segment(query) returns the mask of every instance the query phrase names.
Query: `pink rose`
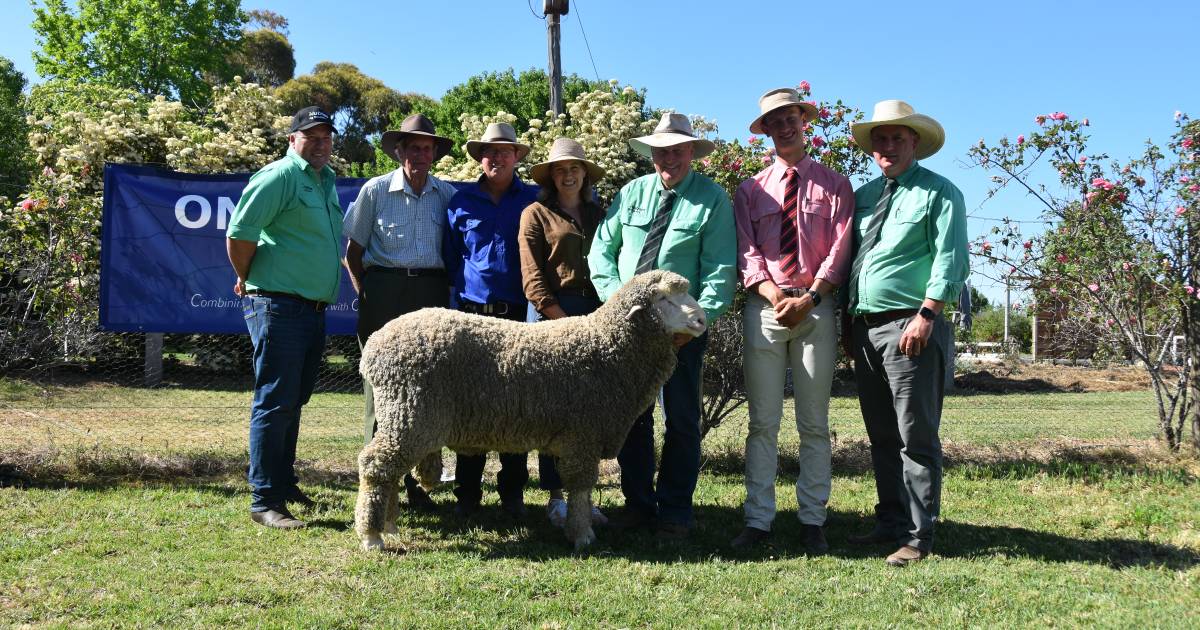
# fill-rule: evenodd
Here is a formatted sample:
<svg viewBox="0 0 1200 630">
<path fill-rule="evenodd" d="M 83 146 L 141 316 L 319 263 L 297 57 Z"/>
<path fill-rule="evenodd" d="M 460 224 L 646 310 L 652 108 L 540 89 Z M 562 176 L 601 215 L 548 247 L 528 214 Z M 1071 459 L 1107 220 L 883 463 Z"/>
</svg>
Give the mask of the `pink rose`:
<svg viewBox="0 0 1200 630">
<path fill-rule="evenodd" d="M 819 149 L 826 144 L 825 139 L 820 136 L 813 136 L 812 143 L 814 147 Z"/>
<path fill-rule="evenodd" d="M 1195 288 L 1189 285 L 1185 285 L 1185 291 L 1186 291 L 1188 295 L 1194 295 L 1196 290 L 1195 289 Z"/>
<path fill-rule="evenodd" d="M 1079 160 L 1078 158 L 1078 162 L 1081 166 L 1082 165 L 1086 164 L 1087 160 L 1087 156 L 1080 156 Z"/>
<path fill-rule="evenodd" d="M 1086 286 L 1093 293 L 1098 291 L 1100 287 L 1099 286 L 1099 285 L 1095 283 L 1092 283 Z"/>
<path fill-rule="evenodd" d="M 830 111 L 826 108 L 822 107 L 818 113 L 819 117 L 823 119 L 825 118 L 829 118 L 831 115 Z"/>
<path fill-rule="evenodd" d="M 748 143 L 754 143 L 758 141 L 758 140 L 757 136 L 753 135 L 751 135 L 748 139 Z"/>
<path fill-rule="evenodd" d="M 1032 248 L 1033 244 L 1032 240 L 1029 240 L 1024 242 L 1023 247 L 1024 245 L 1024 249 L 1028 250 Z"/>
<path fill-rule="evenodd" d="M 803 79 L 799 84 L 799 90 L 803 92 L 808 92 L 811 90 L 811 86 L 809 82 Z"/>
<path fill-rule="evenodd" d="M 1025 139 L 1024 135 L 1018 135 L 1016 141 L 1018 145 L 1022 145 L 1025 141 Z"/>
<path fill-rule="evenodd" d="M 1193 139 L 1189 137 L 1182 140 L 1180 145 L 1185 149 L 1190 149 L 1193 145 Z"/>
<path fill-rule="evenodd" d="M 1106 324 L 1110 327 L 1112 327 L 1116 322 L 1112 319 L 1110 318 L 1106 320 Z"/>
<path fill-rule="evenodd" d="M 24 199 L 19 205 L 27 212 L 29 212 L 36 208 L 37 204 L 36 200 L 30 199 Z"/>
<path fill-rule="evenodd" d="M 1200 185 L 1196 185 L 1194 184 L 1190 186 L 1189 186 L 1188 190 L 1193 193 L 1195 193 L 1200 192 Z"/>
<path fill-rule="evenodd" d="M 1058 121 L 1062 121 L 1068 118 L 1067 114 L 1060 112 L 1056 112 L 1048 116 L 1053 120 Z"/>
<path fill-rule="evenodd" d="M 984 254 L 990 253 L 992 246 L 988 241 L 983 241 L 980 246 L 981 249 Z"/>
<path fill-rule="evenodd" d="M 1190 177 L 1186 175 L 1180 177 L 1180 182 L 1183 183 L 1187 183 L 1190 181 Z"/>
<path fill-rule="evenodd" d="M 1049 288 L 1049 292 L 1053 295 L 1058 293 L 1058 289 L 1054 287 Z"/>
<path fill-rule="evenodd" d="M 1130 263 L 1126 261 L 1122 263 L 1122 266 L 1123 270 L 1128 271 L 1131 267 Z"/>
<path fill-rule="evenodd" d="M 1068 261 L 1068 257 L 1064 254 L 1059 253 L 1056 257 L 1057 262 L 1064 264 Z"/>
<path fill-rule="evenodd" d="M 1185 207 L 1183 206 L 1178 206 L 1175 210 L 1175 214 L 1177 217 L 1181 217 L 1185 215 L 1187 211 Z"/>
</svg>

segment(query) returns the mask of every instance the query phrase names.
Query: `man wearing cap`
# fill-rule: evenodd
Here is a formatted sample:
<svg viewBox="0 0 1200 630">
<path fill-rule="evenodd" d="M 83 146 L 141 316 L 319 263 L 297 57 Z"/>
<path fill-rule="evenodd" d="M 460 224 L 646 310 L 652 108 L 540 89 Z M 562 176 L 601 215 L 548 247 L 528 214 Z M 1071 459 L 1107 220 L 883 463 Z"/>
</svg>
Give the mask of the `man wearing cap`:
<svg viewBox="0 0 1200 630">
<path fill-rule="evenodd" d="M 330 116 L 316 107 L 307 107 L 295 113 L 290 128 L 287 156 L 264 167 L 251 178 L 231 216 L 227 232 L 227 252 L 237 277 L 233 291 L 244 300 L 244 314 L 252 341 L 255 384 L 249 431 L 249 481 L 252 488 L 251 518 L 254 522 L 273 528 L 293 529 L 305 526 L 287 509 L 287 501 L 310 506 L 312 502 L 298 489 L 294 466 L 301 410 L 313 391 L 325 342 L 325 306 L 337 300 L 340 282 L 339 242 L 343 219 L 335 184 L 335 173 L 328 165 L 332 152 L 334 128 Z"/>
<path fill-rule="evenodd" d="M 687 116 L 666 112 L 651 135 L 630 140 L 631 148 L 652 160 L 656 172 L 631 181 L 617 194 L 598 230 L 588 258 L 594 285 L 603 301 L 636 274 L 659 268 L 679 273 L 691 281 L 690 292 L 704 310 L 710 325 L 729 307 L 734 296 L 736 243 L 732 208 L 727 194 L 718 184 L 691 169 L 691 161 L 706 156 L 715 148 L 710 141 L 696 137 Z M 628 528 L 655 525 L 658 539 L 685 539 L 694 523 L 692 505 L 700 461 L 701 371 L 708 333 L 689 341 L 680 335 L 677 367 L 663 389 L 665 431 L 661 464 L 655 489 L 655 451 L 653 437 L 653 405 L 637 419 L 618 457 L 622 472 L 622 488 L 626 501 L 625 510 L 611 524 Z"/>
<path fill-rule="evenodd" d="M 471 157 L 481 163 L 483 174 L 477 182 L 463 186 L 450 200 L 447 211 L 448 220 L 443 255 L 459 310 L 517 321 L 525 321 L 528 307 L 522 286 L 518 236 L 521 212 L 537 198 L 535 189 L 524 184 L 515 174 L 516 164 L 528 154 L 530 147 L 517 142 L 514 128 L 506 123 L 490 123 L 480 140 L 467 141 L 466 150 Z M 501 453 L 501 469 L 496 478 L 503 510 L 518 518 L 525 513 L 523 490 L 528 478 L 527 453 Z M 459 454 L 456 465 L 456 512 L 461 516 L 469 516 L 478 510 L 482 496 L 481 482 L 486 456 Z"/>
<path fill-rule="evenodd" d="M 818 115 L 814 105 L 802 101 L 796 89 L 782 88 L 767 92 L 759 99 L 760 115 L 750 126 L 751 133 L 769 135 L 777 152 L 774 163 L 740 185 L 734 199 L 738 241 L 738 268 L 749 297 L 743 312 L 744 369 L 749 411 L 749 431 L 746 441 L 746 474 L 745 527 L 731 543 L 734 548 L 749 547 L 768 537 L 776 514 L 775 485 L 786 372 L 791 367 L 796 425 L 800 440 L 796 492 L 803 545 L 810 554 L 823 554 L 828 548 L 823 531 L 831 485 L 831 447 L 827 413 L 836 355 L 837 333 L 832 292 L 845 281 L 850 262 L 852 240 L 849 228 L 854 209 L 853 189 L 847 178 L 807 157 L 805 123 Z"/>
<path fill-rule="evenodd" d="M 366 181 L 346 215 L 343 233 L 348 239 L 344 263 L 359 297 L 357 334 L 360 348 L 374 332 L 396 317 L 422 308 L 448 306 L 448 280 L 441 251 L 447 219 L 446 210 L 455 188 L 429 173 L 433 163 L 449 152 L 452 141 L 436 134 L 433 123 L 419 112 L 406 118 L 399 129 L 386 131 L 380 140 L 383 152 L 401 163 L 395 171 Z M 364 431 L 368 443 L 376 429 L 372 385 L 364 378 L 363 385 L 365 398 Z M 405 486 L 411 506 L 429 509 L 433 504 L 411 475 L 406 473 Z"/>
<path fill-rule="evenodd" d="M 857 145 L 871 155 L 883 174 L 857 190 L 854 221 L 855 251 L 845 299 L 848 316 L 852 318 L 849 350 L 854 360 L 860 405 L 869 438 L 878 498 L 875 527 L 867 534 L 850 538 L 851 543 L 900 545 L 887 559 L 888 565 L 903 566 L 926 558 L 932 547 L 934 526 L 939 516 L 942 479 L 942 451 L 938 435 L 947 365 L 946 345 L 952 342 L 951 330 L 941 313 L 946 302 L 956 298 L 969 273 L 965 206 L 962 194 L 950 181 L 916 162 L 934 154 L 944 144 L 944 128 L 931 117 L 916 113 L 909 104 L 895 99 L 877 103 L 871 121 L 851 125 Z"/>
</svg>

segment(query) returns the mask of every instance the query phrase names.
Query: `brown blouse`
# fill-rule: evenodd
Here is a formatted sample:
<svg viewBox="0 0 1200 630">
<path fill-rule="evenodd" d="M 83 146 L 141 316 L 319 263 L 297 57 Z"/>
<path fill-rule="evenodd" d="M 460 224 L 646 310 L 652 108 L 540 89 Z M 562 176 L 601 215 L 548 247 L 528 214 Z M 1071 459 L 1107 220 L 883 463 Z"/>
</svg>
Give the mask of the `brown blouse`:
<svg viewBox="0 0 1200 630">
<path fill-rule="evenodd" d="M 602 207 L 586 201 L 581 207 L 583 226 L 561 210 L 550 208 L 539 202 L 535 202 L 525 208 L 521 216 L 519 236 L 521 268 L 524 294 L 539 312 L 547 307 L 559 303 L 556 295 L 561 289 L 594 296 L 595 290 L 592 284 L 586 258 L 598 225 L 605 215 Z"/>
</svg>

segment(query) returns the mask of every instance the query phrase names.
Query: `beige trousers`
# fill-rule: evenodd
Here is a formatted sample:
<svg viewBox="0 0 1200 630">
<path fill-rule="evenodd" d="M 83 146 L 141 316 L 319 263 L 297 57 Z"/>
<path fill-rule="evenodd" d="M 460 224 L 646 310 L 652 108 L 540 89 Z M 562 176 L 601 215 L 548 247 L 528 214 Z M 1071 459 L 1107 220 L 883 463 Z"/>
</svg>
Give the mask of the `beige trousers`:
<svg viewBox="0 0 1200 630">
<path fill-rule="evenodd" d="M 776 322 L 773 309 L 765 298 L 755 294 L 750 296 L 743 313 L 744 335 L 744 369 L 749 408 L 749 431 L 746 441 L 746 500 L 744 506 L 746 525 L 769 531 L 776 513 L 775 482 L 778 465 L 778 437 L 782 416 L 786 369 L 791 367 L 796 425 L 799 437 L 799 474 L 796 486 L 799 521 L 808 525 L 824 525 L 831 488 L 831 447 L 828 419 L 829 400 L 836 357 L 837 329 L 834 319 L 834 299 L 827 298 L 794 328 L 789 329 Z"/>
</svg>

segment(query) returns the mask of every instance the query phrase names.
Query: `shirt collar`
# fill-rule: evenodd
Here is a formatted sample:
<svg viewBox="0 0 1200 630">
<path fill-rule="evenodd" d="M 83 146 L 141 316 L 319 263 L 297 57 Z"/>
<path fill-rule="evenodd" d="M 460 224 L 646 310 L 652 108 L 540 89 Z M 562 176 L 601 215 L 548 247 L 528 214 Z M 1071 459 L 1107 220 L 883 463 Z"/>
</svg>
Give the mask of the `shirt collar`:
<svg viewBox="0 0 1200 630">
<path fill-rule="evenodd" d="M 411 196 L 418 197 L 431 190 L 436 186 L 435 182 L 436 178 L 431 174 L 427 174 L 424 189 L 418 193 L 412 189 L 402 166 L 394 171 L 388 190 L 390 192 L 396 192 L 403 191 Z"/>
<path fill-rule="evenodd" d="M 525 186 L 524 182 L 514 172 L 512 182 L 502 198 L 513 196 L 519 194 L 524 190 Z M 485 175 L 481 175 L 476 181 L 474 187 L 474 195 L 490 200 L 490 196 L 485 190 L 483 186 L 485 179 Z"/>
<path fill-rule="evenodd" d="M 914 161 L 907 170 L 895 178 L 900 186 L 908 187 L 911 182 L 915 177 L 920 167 L 917 161 Z"/>
<path fill-rule="evenodd" d="M 672 189 L 677 196 L 683 196 L 694 180 L 696 175 L 695 168 L 689 168 L 688 173 L 681 182 Z M 663 184 L 660 176 L 656 172 L 654 175 L 656 179 L 656 189 L 660 195 L 664 194 L 667 189 Z"/>
<path fill-rule="evenodd" d="M 797 175 L 803 177 L 807 175 L 813 161 L 806 155 L 802 159 L 790 167 L 783 163 L 777 156 L 772 164 L 768 176 L 770 182 L 778 182 L 784 179 L 789 168 L 795 168 Z"/>
</svg>

